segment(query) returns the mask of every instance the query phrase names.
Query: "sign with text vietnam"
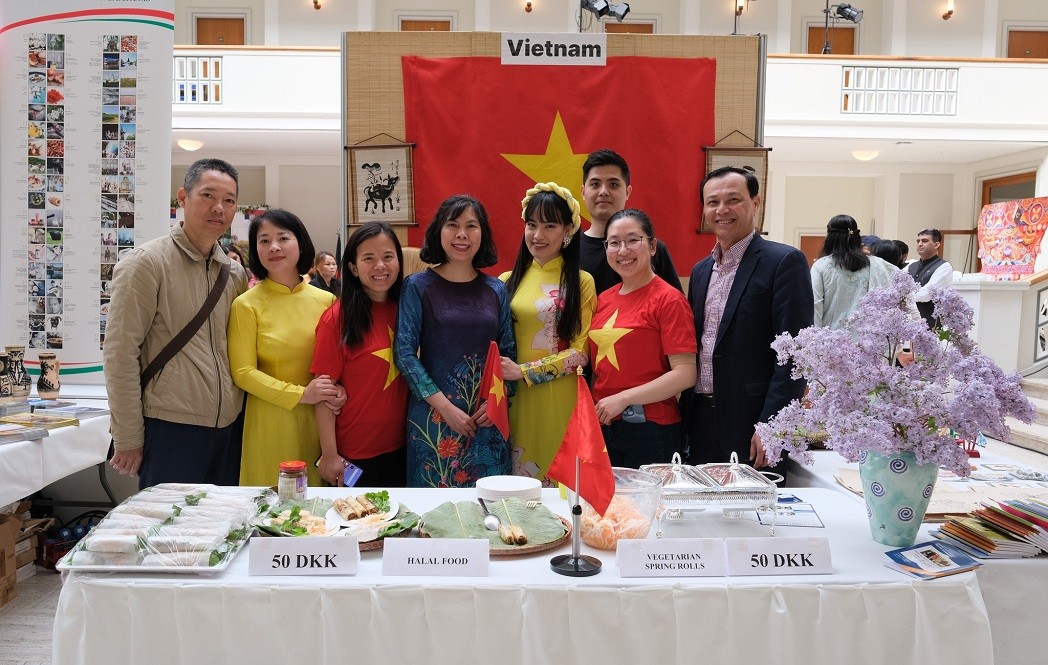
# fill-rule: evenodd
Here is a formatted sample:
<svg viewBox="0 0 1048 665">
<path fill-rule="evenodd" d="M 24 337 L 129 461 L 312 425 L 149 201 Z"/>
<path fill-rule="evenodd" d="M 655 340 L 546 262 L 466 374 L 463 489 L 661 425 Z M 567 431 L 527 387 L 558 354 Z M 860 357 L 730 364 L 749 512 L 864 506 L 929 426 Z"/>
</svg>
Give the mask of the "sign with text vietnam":
<svg viewBox="0 0 1048 665">
<path fill-rule="evenodd" d="M 607 42 L 605 33 L 501 33 L 501 64 L 506 65 L 581 65 L 602 66 L 606 65 Z"/>
</svg>

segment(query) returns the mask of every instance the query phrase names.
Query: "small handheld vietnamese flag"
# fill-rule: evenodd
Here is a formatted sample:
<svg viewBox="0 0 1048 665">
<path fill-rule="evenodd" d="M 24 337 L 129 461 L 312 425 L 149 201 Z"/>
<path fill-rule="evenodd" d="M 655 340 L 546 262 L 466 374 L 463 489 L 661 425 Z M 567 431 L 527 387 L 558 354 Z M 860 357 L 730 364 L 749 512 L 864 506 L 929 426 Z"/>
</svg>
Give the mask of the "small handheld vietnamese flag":
<svg viewBox="0 0 1048 665">
<path fill-rule="evenodd" d="M 508 402 L 501 367 L 501 358 L 498 347 L 495 341 L 491 341 L 489 347 L 486 359 L 480 391 L 480 398 L 486 400 L 485 408 L 488 417 L 499 430 L 503 437 L 508 441 L 510 434 L 508 411 Z"/>
<path fill-rule="evenodd" d="M 578 398 L 570 419 L 561 446 L 547 470 L 547 477 L 560 482 L 583 497 L 598 514 L 604 515 L 615 492 L 615 480 L 591 394 L 583 376 L 578 374 Z M 576 457 L 582 462 L 576 488 Z"/>
</svg>

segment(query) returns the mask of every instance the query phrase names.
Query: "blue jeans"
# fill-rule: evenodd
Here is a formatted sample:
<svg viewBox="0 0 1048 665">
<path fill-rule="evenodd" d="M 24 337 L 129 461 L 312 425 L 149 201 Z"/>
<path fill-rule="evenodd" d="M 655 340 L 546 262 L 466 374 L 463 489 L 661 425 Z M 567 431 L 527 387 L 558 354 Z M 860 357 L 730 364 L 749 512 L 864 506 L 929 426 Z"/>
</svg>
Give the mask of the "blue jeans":
<svg viewBox="0 0 1048 665">
<path fill-rule="evenodd" d="M 232 486 L 238 485 L 241 454 L 243 423 L 243 411 L 230 426 L 220 428 L 183 424 L 152 418 L 145 418 L 145 441 L 139 477 L 140 489 L 166 482 L 205 483 Z M 274 484 L 279 469 L 273 469 Z"/>
</svg>

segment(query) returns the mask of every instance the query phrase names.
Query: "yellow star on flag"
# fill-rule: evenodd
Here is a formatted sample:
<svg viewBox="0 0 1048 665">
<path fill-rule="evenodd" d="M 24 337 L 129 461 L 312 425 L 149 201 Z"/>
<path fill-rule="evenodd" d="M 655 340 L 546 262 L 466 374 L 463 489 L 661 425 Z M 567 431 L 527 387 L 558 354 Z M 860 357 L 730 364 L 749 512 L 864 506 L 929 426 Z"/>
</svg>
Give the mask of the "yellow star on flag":
<svg viewBox="0 0 1048 665">
<path fill-rule="evenodd" d="M 600 328 L 590 330 L 590 337 L 598 346 L 597 356 L 593 366 L 597 366 L 603 358 L 607 358 L 614 368 L 620 369 L 617 359 L 615 344 L 632 330 L 628 328 L 616 328 L 615 325 L 619 311 L 616 309 L 606 323 Z"/>
<path fill-rule="evenodd" d="M 504 381 L 496 376 L 493 379 L 493 384 L 488 394 L 494 397 L 496 405 L 500 405 L 505 396 Z"/>
<path fill-rule="evenodd" d="M 387 373 L 387 378 L 383 389 L 387 389 L 399 374 L 399 373 L 393 361 L 392 345 L 394 337 L 394 333 L 392 329 L 387 326 L 388 335 L 390 340 L 390 346 L 379 350 L 373 351 L 372 355 L 386 361 L 389 365 Z"/>
<path fill-rule="evenodd" d="M 559 112 L 557 112 L 544 154 L 502 154 L 503 157 L 535 182 L 555 182 L 571 191 L 576 200 L 580 197 L 582 185 L 582 167 L 589 153 L 575 154 L 573 150 Z M 588 219 L 585 206 L 582 206 L 582 215 Z"/>
</svg>

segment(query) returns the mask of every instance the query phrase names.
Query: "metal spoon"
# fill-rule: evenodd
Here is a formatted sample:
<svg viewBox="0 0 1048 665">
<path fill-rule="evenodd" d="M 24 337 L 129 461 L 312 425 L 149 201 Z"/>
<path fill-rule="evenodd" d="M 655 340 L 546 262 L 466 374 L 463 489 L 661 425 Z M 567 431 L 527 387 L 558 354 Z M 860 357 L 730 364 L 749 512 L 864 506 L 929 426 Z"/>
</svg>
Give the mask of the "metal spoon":
<svg viewBox="0 0 1048 665">
<path fill-rule="evenodd" d="M 478 501 L 482 507 L 485 516 L 483 522 L 486 529 L 493 531 L 497 531 L 501 525 L 500 518 L 491 513 L 486 504 L 484 498 L 478 498 Z"/>
</svg>

